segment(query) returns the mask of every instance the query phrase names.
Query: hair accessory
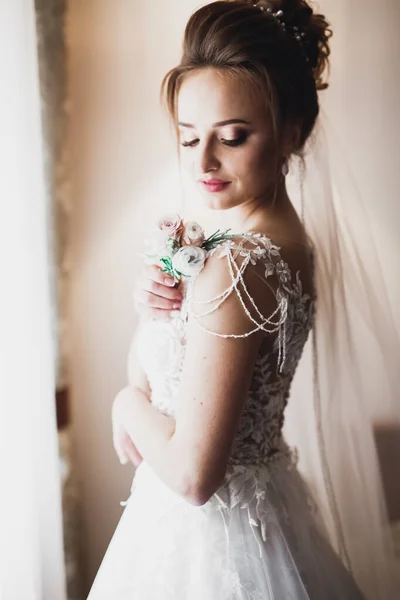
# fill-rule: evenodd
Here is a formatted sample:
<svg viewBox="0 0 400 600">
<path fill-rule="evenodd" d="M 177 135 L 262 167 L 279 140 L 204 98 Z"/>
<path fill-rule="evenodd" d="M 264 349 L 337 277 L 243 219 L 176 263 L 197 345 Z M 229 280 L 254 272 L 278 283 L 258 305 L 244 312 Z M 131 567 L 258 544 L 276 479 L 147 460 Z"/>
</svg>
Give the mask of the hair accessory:
<svg viewBox="0 0 400 600">
<path fill-rule="evenodd" d="M 281 10 L 274 12 L 272 8 L 268 6 L 268 7 L 254 3 L 254 7 L 258 9 L 263 13 L 267 12 L 271 16 L 278 22 L 282 30 L 292 36 L 300 45 L 303 51 L 306 61 L 309 62 L 309 59 L 304 47 L 304 40 L 306 36 L 305 32 L 300 30 L 298 26 L 288 26 L 285 21 L 284 16 L 284 12 Z"/>
</svg>

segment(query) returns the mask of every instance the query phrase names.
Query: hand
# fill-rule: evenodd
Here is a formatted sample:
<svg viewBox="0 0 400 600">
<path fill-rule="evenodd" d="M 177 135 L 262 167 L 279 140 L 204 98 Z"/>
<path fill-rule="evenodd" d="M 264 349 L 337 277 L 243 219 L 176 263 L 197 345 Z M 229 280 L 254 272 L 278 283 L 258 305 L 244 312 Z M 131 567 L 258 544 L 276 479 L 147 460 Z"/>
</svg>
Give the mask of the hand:
<svg viewBox="0 0 400 600">
<path fill-rule="evenodd" d="M 180 310 L 183 296 L 180 290 L 175 287 L 174 279 L 163 272 L 159 267 L 153 265 L 147 267 L 143 276 L 137 283 L 135 288 L 134 297 L 135 308 L 140 314 L 161 320 L 170 318 L 171 312 L 175 310 Z"/>
<path fill-rule="evenodd" d="M 126 464 L 130 460 L 137 468 L 143 459 L 131 438 L 124 428 L 123 421 L 123 416 L 128 402 L 132 400 L 132 391 L 128 386 L 118 393 L 113 403 L 112 412 L 113 446 L 122 465 Z"/>
</svg>

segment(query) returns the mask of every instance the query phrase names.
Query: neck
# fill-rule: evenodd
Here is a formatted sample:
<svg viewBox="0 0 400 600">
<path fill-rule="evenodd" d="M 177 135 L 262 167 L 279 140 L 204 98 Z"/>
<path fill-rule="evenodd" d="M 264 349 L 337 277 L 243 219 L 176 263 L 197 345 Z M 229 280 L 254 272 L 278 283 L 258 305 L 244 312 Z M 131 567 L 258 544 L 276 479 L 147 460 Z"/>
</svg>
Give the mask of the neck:
<svg viewBox="0 0 400 600">
<path fill-rule="evenodd" d="M 263 230 L 273 226 L 281 216 L 287 212 L 291 205 L 284 181 L 276 193 L 274 200 L 268 199 L 264 197 L 250 199 L 237 206 L 230 209 L 218 211 L 210 211 L 209 216 L 209 220 L 211 228 L 218 229 L 230 229 L 235 233 Z"/>
</svg>

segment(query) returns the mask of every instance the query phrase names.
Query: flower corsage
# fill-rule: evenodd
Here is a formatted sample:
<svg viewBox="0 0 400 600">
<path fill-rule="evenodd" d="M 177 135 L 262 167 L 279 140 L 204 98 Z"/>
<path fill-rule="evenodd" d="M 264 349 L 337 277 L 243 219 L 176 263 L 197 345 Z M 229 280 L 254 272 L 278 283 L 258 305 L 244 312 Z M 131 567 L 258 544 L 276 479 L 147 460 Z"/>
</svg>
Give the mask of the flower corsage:
<svg viewBox="0 0 400 600">
<path fill-rule="evenodd" d="M 203 229 L 197 222 L 191 221 L 185 223 L 177 213 L 159 220 L 146 242 L 149 249 L 145 256 L 148 264 L 156 264 L 161 266 L 162 270 L 172 277 L 177 284 L 183 278 L 190 278 L 196 276 L 203 268 L 209 251 L 220 245 L 223 241 L 233 239 L 229 229 L 225 231 L 218 230 L 207 238 Z"/>
</svg>

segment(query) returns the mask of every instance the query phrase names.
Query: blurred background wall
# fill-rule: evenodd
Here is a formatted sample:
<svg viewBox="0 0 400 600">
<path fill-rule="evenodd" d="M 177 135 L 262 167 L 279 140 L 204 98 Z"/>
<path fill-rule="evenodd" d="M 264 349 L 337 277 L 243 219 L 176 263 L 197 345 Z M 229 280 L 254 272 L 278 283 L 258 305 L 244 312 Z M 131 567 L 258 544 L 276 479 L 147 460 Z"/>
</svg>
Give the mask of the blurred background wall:
<svg viewBox="0 0 400 600">
<path fill-rule="evenodd" d="M 180 198 L 174 140 L 159 104 L 159 86 L 163 75 L 178 59 L 184 25 L 189 15 L 198 5 L 197 0 L 178 0 L 146 2 L 115 0 L 68 0 L 67 37 L 69 58 L 70 124 L 69 138 L 73 180 L 72 248 L 72 275 L 70 301 L 70 374 L 75 457 L 81 488 L 82 532 L 86 586 L 91 583 L 122 511 L 119 502 L 128 496 L 133 472 L 130 466 L 121 467 L 112 449 L 110 410 L 114 396 L 126 382 L 125 363 L 128 348 L 136 323 L 131 297 L 133 283 L 140 270 L 143 231 L 156 215 L 179 206 Z M 399 48 L 400 2 L 393 0 L 321 0 L 319 4 L 334 26 L 331 86 L 325 96 L 325 108 L 345 147 L 362 194 L 366 197 L 374 228 L 374 234 L 390 293 L 390 299 L 399 324 L 400 282 L 398 275 L 400 244 L 398 230 L 400 220 L 398 152 L 400 133 L 400 84 L 396 72 L 400 55 Z M 374 414 L 380 419 L 378 402 Z"/>
</svg>

